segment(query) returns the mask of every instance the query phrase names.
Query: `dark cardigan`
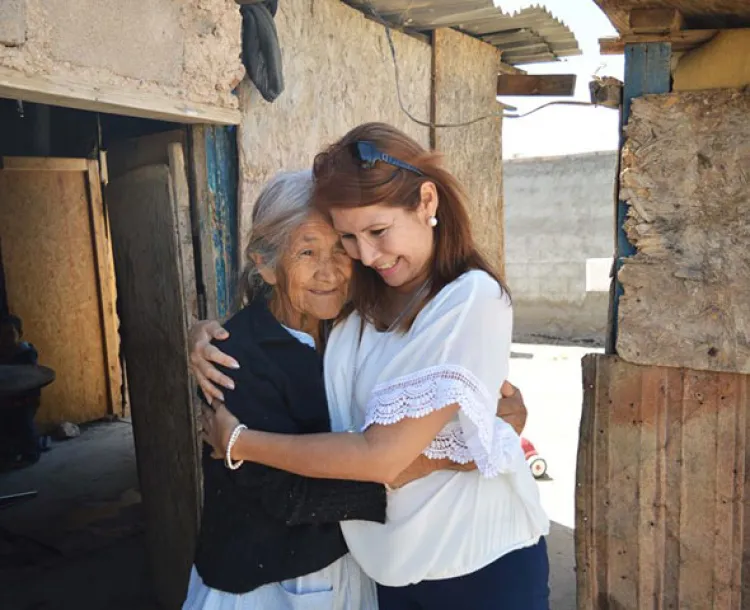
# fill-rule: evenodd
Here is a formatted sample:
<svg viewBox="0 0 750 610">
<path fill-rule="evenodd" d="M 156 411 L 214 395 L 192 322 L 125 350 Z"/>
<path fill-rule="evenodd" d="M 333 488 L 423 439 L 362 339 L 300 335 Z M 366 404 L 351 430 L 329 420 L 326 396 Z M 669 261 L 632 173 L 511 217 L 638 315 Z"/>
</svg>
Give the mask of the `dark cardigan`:
<svg viewBox="0 0 750 610">
<path fill-rule="evenodd" d="M 234 593 L 244 593 L 268 583 L 289 579 L 318 571 L 343 556 L 347 550 L 338 522 L 352 519 L 385 522 L 386 491 L 381 484 L 351 481 L 306 478 L 255 463 L 245 463 L 236 471 L 227 470 L 222 460 L 210 459 L 210 450 L 206 447 L 203 458 L 204 500 L 201 530 L 196 551 L 196 567 L 205 584 L 212 588 Z M 235 381 L 235 391 L 224 390 L 227 408 L 243 423 L 253 429 L 290 434 L 330 432 L 330 423 L 322 374 L 322 361 L 317 352 L 291 336 L 272 316 L 263 302 L 255 301 L 235 315 L 226 325 L 230 338 L 216 345 L 239 362 L 240 370 L 221 369 Z"/>
</svg>

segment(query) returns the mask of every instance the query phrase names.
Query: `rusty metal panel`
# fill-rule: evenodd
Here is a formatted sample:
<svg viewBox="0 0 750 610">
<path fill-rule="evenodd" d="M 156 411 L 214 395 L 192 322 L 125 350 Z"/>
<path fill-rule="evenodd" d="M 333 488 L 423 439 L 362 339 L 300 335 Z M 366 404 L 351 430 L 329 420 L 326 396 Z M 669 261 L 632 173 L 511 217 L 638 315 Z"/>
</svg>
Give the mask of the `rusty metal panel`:
<svg viewBox="0 0 750 610">
<path fill-rule="evenodd" d="M 748 410 L 750 406 L 750 379 L 747 375 L 632 365 L 613 356 L 595 354 L 583 358 L 584 400 L 578 458 L 576 502 L 576 551 L 579 610 L 608 609 L 738 610 L 750 606 L 750 508 L 748 497 Z"/>
</svg>

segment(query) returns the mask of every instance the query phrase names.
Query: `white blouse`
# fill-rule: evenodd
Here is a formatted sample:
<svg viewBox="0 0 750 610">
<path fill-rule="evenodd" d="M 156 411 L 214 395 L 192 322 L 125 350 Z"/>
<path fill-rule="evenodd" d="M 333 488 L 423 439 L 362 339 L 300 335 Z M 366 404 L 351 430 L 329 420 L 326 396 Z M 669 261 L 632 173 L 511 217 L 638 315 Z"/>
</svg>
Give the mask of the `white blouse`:
<svg viewBox="0 0 750 610">
<path fill-rule="evenodd" d="M 367 324 L 360 339 L 360 318 L 355 313 L 332 331 L 325 355 L 325 378 L 333 431 L 363 429 L 373 424 L 391 425 L 406 417 L 419 417 L 457 402 L 460 411 L 423 452 L 430 458 L 449 458 L 462 464 L 474 460 L 479 468 L 474 472 L 439 471 L 389 493 L 386 524 L 357 521 L 342 522 L 342 529 L 352 555 L 372 579 L 387 586 L 402 586 L 426 580 L 451 578 L 477 571 L 509 552 L 536 544 L 549 531 L 549 521 L 541 506 L 537 487 L 523 456 L 519 438 L 510 425 L 495 416 L 500 387 L 508 375 L 512 326 L 512 307 L 495 280 L 483 271 L 470 271 L 443 289 L 419 314 L 409 332 L 380 332 Z"/>
</svg>

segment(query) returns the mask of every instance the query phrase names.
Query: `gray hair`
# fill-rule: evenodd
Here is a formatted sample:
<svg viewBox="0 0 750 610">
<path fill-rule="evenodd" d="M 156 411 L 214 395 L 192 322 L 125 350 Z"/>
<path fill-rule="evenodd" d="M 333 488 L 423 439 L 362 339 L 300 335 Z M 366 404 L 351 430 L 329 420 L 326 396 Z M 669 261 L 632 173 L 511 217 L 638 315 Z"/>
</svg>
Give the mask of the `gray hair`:
<svg viewBox="0 0 750 610">
<path fill-rule="evenodd" d="M 313 178 L 311 169 L 294 172 L 279 172 L 266 184 L 255 203 L 252 215 L 252 226 L 248 236 L 248 243 L 244 255 L 245 266 L 242 275 L 240 285 L 245 301 L 249 303 L 257 296 L 270 294 L 272 290 L 261 277 L 259 266 L 253 261 L 253 255 L 261 259 L 264 266 L 278 271 L 279 262 L 293 233 L 307 218 L 312 210 L 311 204 L 313 188 Z"/>
</svg>

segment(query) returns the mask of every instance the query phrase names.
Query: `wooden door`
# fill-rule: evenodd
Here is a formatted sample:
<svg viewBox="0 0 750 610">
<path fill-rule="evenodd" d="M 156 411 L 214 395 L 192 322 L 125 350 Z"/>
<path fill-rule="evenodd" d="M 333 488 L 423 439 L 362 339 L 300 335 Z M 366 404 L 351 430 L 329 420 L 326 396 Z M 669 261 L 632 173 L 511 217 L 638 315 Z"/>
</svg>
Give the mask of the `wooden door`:
<svg viewBox="0 0 750 610">
<path fill-rule="evenodd" d="M 0 234 L 5 288 L 9 310 L 24 319 L 24 337 L 38 348 L 40 363 L 56 370 L 56 382 L 43 391 L 38 421 L 71 421 L 78 424 L 121 412 L 121 376 L 118 357 L 119 344 L 115 306 L 114 274 L 106 215 L 102 201 L 98 163 L 83 159 L 28 157 L 5 157 L 0 160 Z"/>
<path fill-rule="evenodd" d="M 188 374 L 186 332 L 196 315 L 195 279 L 188 186 L 181 131 L 131 140 L 109 150 L 110 181 L 105 193 L 110 216 L 116 267 L 123 342 L 140 483 L 145 513 L 149 560 L 159 602 L 167 609 L 178 609 L 183 601 L 193 556 L 199 509 L 199 467 L 192 385 Z"/>
</svg>

